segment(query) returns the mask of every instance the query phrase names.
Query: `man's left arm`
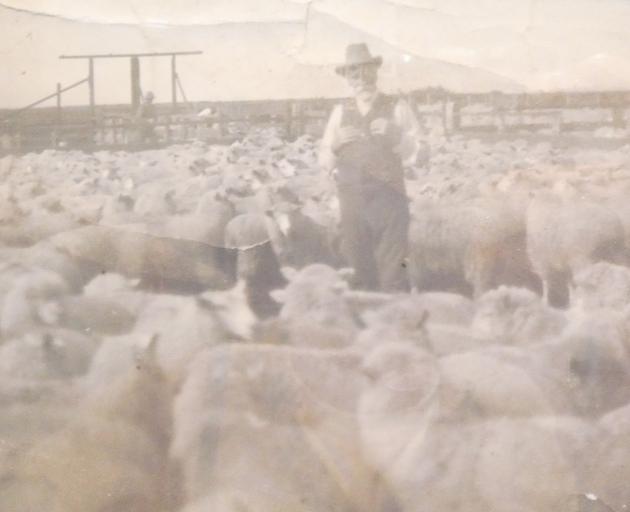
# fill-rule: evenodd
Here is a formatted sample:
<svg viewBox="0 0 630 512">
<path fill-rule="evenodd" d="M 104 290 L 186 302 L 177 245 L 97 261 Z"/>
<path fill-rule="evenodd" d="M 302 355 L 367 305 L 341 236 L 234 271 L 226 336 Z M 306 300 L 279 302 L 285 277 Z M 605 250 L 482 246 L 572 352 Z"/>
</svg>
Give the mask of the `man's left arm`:
<svg viewBox="0 0 630 512">
<path fill-rule="evenodd" d="M 395 149 L 400 156 L 404 166 L 410 166 L 415 164 L 421 147 L 420 139 L 421 133 L 420 125 L 417 117 L 410 105 L 405 99 L 399 99 L 396 105 L 394 113 L 395 122 L 399 131 L 399 142 Z"/>
</svg>

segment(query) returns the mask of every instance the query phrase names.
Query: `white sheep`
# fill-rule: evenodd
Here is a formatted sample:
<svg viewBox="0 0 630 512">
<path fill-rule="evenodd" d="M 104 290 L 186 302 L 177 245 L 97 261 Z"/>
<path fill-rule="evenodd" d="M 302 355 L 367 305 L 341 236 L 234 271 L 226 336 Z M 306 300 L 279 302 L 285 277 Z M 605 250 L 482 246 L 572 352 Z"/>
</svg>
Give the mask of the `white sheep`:
<svg viewBox="0 0 630 512">
<path fill-rule="evenodd" d="M 348 289 L 348 284 L 344 277 L 344 272 L 339 272 L 324 264 L 315 264 L 305 267 L 293 275 L 284 289 L 272 292 L 272 297 L 281 304 L 279 318 L 284 324 L 288 333 L 289 343 L 302 346 L 337 348 L 352 344 L 358 331 L 357 320 L 345 296 Z"/>
<path fill-rule="evenodd" d="M 173 488 L 168 458 L 168 445 L 170 441 L 172 416 L 172 389 L 155 360 L 153 343 L 145 352 L 139 355 L 129 372 L 97 397 L 89 397 L 74 420 L 57 432 L 37 443 L 18 460 L 9 478 L 5 478 L 0 485 L 0 502 L 4 510 L 27 510 L 26 505 L 55 512 L 95 512 L 124 509 L 145 512 L 172 508 L 177 502 L 177 495 Z"/>
<path fill-rule="evenodd" d="M 479 336 L 493 339 L 500 343 L 511 344 L 536 343 L 554 338 L 560 334 L 566 325 L 567 320 L 562 312 L 555 310 L 543 303 L 538 295 L 530 290 L 525 289 L 502 286 L 494 290 L 489 291 L 480 297 L 476 304 L 475 316 L 471 326 L 472 330 Z"/>
<path fill-rule="evenodd" d="M 535 271 L 543 281 L 543 298 L 550 304 L 565 305 L 568 300 L 568 284 L 573 276 L 590 264 L 600 261 L 619 263 L 625 261 L 625 233 L 617 214 L 603 205 L 579 196 L 578 192 L 564 182 L 560 181 L 553 192 L 538 192 L 531 201 L 527 210 L 527 252 Z"/>
<path fill-rule="evenodd" d="M 58 312 L 53 301 L 68 294 L 70 290 L 64 279 L 54 272 L 42 270 L 33 270 L 17 278 L 13 285 L 3 298 L 0 311 L 0 333 L 4 338 L 16 336 L 35 330 L 39 327 L 58 323 Z"/>
<path fill-rule="evenodd" d="M 385 477 L 399 501 L 403 511 L 432 510 L 472 511 L 502 510 L 511 511 L 523 510 L 554 511 L 565 504 L 568 496 L 577 491 L 576 476 L 560 435 L 570 428 L 579 437 L 583 423 L 576 421 L 560 430 L 551 422 L 540 422 L 534 418 L 507 418 L 465 403 L 454 417 L 450 408 L 443 409 L 447 389 L 436 360 L 413 346 L 397 344 L 380 346 L 367 356 L 364 363 L 372 383 L 362 394 L 359 404 L 359 418 L 363 448 L 367 458 Z"/>
<path fill-rule="evenodd" d="M 507 201 L 500 198 L 487 197 L 474 201 L 442 203 L 423 201 L 415 203 L 409 231 L 409 269 L 412 285 L 419 290 L 430 290 L 453 291 L 479 296 L 484 292 L 500 284 L 507 284 L 536 287 L 525 254 L 525 226 L 522 214 L 515 210 Z"/>
<path fill-rule="evenodd" d="M 271 512 L 286 507 L 296 510 L 374 510 L 378 480 L 362 461 L 357 443 L 357 429 L 354 411 L 362 380 L 357 368 L 358 358 L 351 353 L 260 345 L 234 345 L 210 349 L 196 360 L 176 401 L 175 412 L 175 438 L 171 454 L 182 463 L 187 501 L 199 501 L 216 507 L 257 502 L 255 507 Z M 201 510 L 199 503 L 190 510 Z"/>
<path fill-rule="evenodd" d="M 630 268 L 605 262 L 598 262 L 583 269 L 573 277 L 571 291 L 571 307 L 589 310 L 595 308 L 623 309 L 630 301 Z"/>
</svg>

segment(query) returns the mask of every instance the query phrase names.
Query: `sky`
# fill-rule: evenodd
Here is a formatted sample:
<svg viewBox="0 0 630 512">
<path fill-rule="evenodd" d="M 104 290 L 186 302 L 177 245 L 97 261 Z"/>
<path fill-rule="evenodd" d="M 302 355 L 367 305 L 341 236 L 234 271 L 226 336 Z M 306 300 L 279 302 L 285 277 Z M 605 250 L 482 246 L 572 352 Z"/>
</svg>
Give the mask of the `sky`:
<svg viewBox="0 0 630 512">
<path fill-rule="evenodd" d="M 60 54 L 203 50 L 203 55 L 179 58 L 178 70 L 185 94 L 190 101 L 345 96 L 346 85 L 334 72 L 334 66 L 343 60 L 346 44 L 365 41 L 385 62 L 380 75 L 384 90 L 401 91 L 439 85 L 457 91 L 529 91 L 630 89 L 630 0 L 211 0 L 5 0 L 0 6 L 0 21 L 4 29 L 0 49 L 5 68 L 0 76 L 0 108 L 17 108 L 53 92 L 58 82 L 65 86 L 87 76 L 87 64 L 83 61 L 59 60 Z M 96 103 L 128 103 L 130 95 L 129 62 L 125 59 L 96 61 Z M 170 100 L 169 58 L 142 59 L 142 89 L 154 91 L 159 102 Z M 88 95 L 85 85 L 64 95 L 64 104 L 86 104 Z"/>
</svg>

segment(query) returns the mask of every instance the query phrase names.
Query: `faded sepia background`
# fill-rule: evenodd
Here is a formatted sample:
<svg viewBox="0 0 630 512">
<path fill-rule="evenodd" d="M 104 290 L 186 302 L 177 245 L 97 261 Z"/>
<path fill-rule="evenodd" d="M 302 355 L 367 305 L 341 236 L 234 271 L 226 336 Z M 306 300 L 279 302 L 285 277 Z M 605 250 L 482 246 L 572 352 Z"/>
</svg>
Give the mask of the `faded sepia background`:
<svg viewBox="0 0 630 512">
<path fill-rule="evenodd" d="M 630 500 L 630 0 L 6 0 L 0 4 L 2 71 L 0 75 L 0 512 L 625 512 Z M 125 54 L 124 58 L 85 60 L 59 59 L 72 54 Z M 203 54 L 169 56 L 183 50 Z"/>
<path fill-rule="evenodd" d="M 389 63 L 382 82 L 387 89 L 409 89 L 438 84 L 451 90 L 583 90 L 622 89 L 630 86 L 630 41 L 626 35 L 630 17 L 630 4 L 622 0 L 485 0 L 472 2 L 455 0 L 271 0 L 263 2 L 253 0 L 183 1 L 175 3 L 166 0 L 144 1 L 77 2 L 56 0 L 7 0 L 0 8 L 3 36 L 0 44 L 4 67 L 0 83 L 0 107 L 13 108 L 26 104 L 52 90 L 61 76 L 65 85 L 85 76 L 85 62 L 58 60 L 60 54 L 195 50 L 204 50 L 204 56 L 180 59 L 179 70 L 190 100 L 256 99 L 337 96 L 344 93 L 343 86 L 331 71 L 349 42 L 365 41 Z M 96 103 L 116 103 L 128 100 L 128 70 L 127 61 L 101 61 L 96 68 L 96 81 L 109 84 L 98 89 Z M 164 59 L 143 60 L 143 87 L 156 91 L 157 101 L 168 96 L 168 62 Z M 85 92 L 73 91 L 64 101 L 80 104 L 85 102 Z"/>
</svg>

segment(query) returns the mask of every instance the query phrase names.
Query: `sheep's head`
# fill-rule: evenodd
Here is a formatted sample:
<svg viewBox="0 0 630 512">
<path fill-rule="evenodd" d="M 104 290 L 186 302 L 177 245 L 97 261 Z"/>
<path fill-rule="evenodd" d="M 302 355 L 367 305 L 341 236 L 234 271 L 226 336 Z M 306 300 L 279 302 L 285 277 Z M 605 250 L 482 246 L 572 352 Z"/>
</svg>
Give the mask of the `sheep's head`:
<svg viewBox="0 0 630 512">
<path fill-rule="evenodd" d="M 379 415 L 387 413 L 421 412 L 431 405 L 436 397 L 440 382 L 440 374 L 436 359 L 431 355 L 412 344 L 399 342 L 395 343 L 385 343 L 375 348 L 367 354 L 362 363 L 362 371 L 368 381 L 368 387 L 364 396 L 368 403 L 364 404 L 364 411 Z"/>
<path fill-rule="evenodd" d="M 208 291 L 198 296 L 197 300 L 200 306 L 211 311 L 217 316 L 220 323 L 227 331 L 229 336 L 241 340 L 247 340 L 251 339 L 253 326 L 258 320 L 248 305 L 246 291 L 246 283 L 240 279 L 232 289 L 225 291 Z"/>
</svg>

